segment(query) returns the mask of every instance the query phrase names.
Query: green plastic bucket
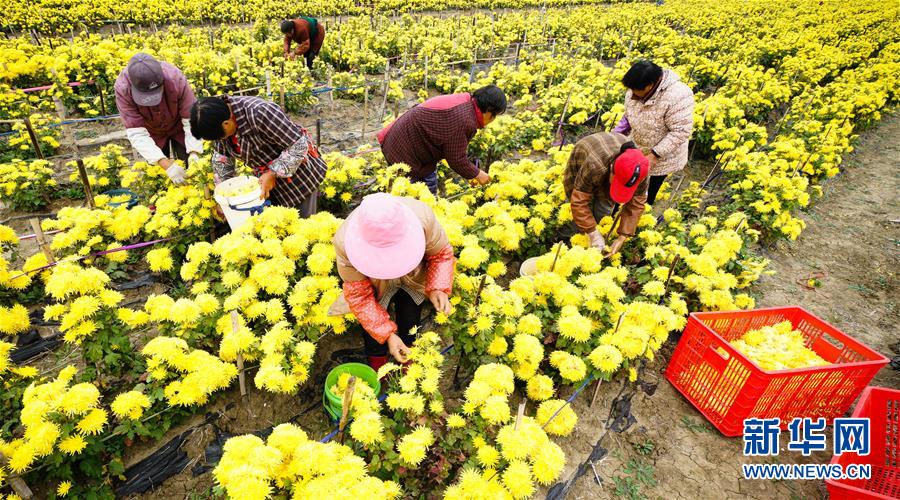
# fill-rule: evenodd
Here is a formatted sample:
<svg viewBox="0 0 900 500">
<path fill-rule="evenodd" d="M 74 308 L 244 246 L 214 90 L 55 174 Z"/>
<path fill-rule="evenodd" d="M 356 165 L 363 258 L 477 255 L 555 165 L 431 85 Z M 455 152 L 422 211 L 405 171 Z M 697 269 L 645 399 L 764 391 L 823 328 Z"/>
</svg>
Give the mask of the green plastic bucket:
<svg viewBox="0 0 900 500">
<path fill-rule="evenodd" d="M 339 420 L 342 412 L 342 400 L 340 395 L 336 395 L 332 393 L 331 389 L 337 382 L 340 376 L 344 373 L 349 373 L 359 379 L 366 382 L 374 391 L 376 395 L 380 393 L 381 386 L 376 373 L 370 366 L 360 363 L 346 363 L 333 368 L 328 374 L 326 378 L 323 399 L 323 403 L 326 411 L 333 420 Z"/>
</svg>

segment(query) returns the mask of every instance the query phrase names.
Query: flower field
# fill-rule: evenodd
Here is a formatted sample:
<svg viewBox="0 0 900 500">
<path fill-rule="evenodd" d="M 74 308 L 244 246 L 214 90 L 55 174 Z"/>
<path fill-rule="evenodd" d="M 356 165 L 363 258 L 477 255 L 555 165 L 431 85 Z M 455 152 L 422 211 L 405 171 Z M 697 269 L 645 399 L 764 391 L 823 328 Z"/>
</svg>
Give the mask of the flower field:
<svg viewBox="0 0 900 500">
<path fill-rule="evenodd" d="M 326 376 L 314 360 L 339 335 L 359 335 L 353 316 L 329 317 L 328 308 L 342 291 L 331 241 L 344 216 L 368 193 L 385 192 L 418 198 L 433 208 L 458 257 L 451 314 L 436 313 L 413 347 L 408 368 L 383 367 L 385 398 L 358 389 L 351 406 L 352 421 L 341 444 L 314 435 L 292 422 L 278 422 L 267 436 L 245 435 L 228 439 L 216 469 L 213 496 L 235 498 L 319 498 L 340 490 L 357 497 L 527 498 L 558 481 L 568 458 L 558 440 L 573 433 L 579 418 L 567 398 L 596 380 L 637 379 L 639 371 L 685 323 L 689 312 L 754 308 L 753 285 L 768 268 L 758 244 L 798 238 L 805 226 L 797 213 L 822 196 L 822 182 L 837 175 L 858 134 L 876 123 L 900 99 L 900 6 L 890 2 L 793 2 L 672 0 L 661 6 L 643 3 L 595 5 L 518 1 L 478 2 L 478 8 L 518 7 L 495 14 L 429 15 L 391 13 L 437 9 L 434 2 L 306 2 L 301 6 L 328 16 L 328 37 L 312 73 L 301 62 L 283 61 L 275 20 L 299 6 L 268 2 L 34 3 L 15 0 L 4 22 L 9 29 L 41 31 L 40 39 L 23 35 L 0 40 L 0 120 L 4 120 L 0 149 L 0 202 L 21 213 L 44 211 L 79 187 L 77 170 L 53 156 L 66 148 L 59 105 L 79 120 L 114 114 L 111 84 L 133 53 L 146 50 L 182 69 L 199 96 L 249 89 L 299 112 L 320 103 L 325 85 L 346 88 L 348 100 L 397 102 L 496 84 L 509 96 L 512 110 L 475 136 L 469 151 L 490 167 L 491 184 L 473 188 L 441 169 L 443 193 L 435 198 L 423 184 L 412 184 L 367 143 L 347 152 L 322 148 L 329 170 L 321 187 L 320 213 L 303 220 L 293 208 L 269 207 L 237 231 L 212 239 L 212 174 L 208 157 L 189 165 L 187 185 L 173 186 L 160 168 L 131 160 L 120 146 L 108 145 L 82 158 L 95 194 L 93 208 L 74 201 L 42 221 L 48 251 L 23 252 L 22 231 L 0 224 L 0 454 L 0 492 L 12 494 L 12 480 L 20 478 L 49 497 L 112 498 L 131 443 L 159 441 L 170 429 L 211 407 L 245 375 L 251 391 L 295 396 Z M 561 242 L 557 233 L 573 219 L 561 184 L 573 137 L 614 126 L 623 113 L 621 78 L 633 60 L 643 56 L 675 71 L 696 93 L 690 172 L 699 181 L 666 186 L 621 253 L 604 260 L 583 235 Z M 55 324 L 64 347 L 39 362 L 13 362 L 16 339 L 38 324 Z M 127 298 L 115 285 L 145 272 L 170 285 L 167 292 Z M 83 32 L 107 18 L 131 21 L 128 33 Z M 535 276 L 518 277 L 519 262 L 540 255 Z M 126 187 L 141 197 L 132 207 L 122 195 L 96 193 Z M 598 221 L 603 235 L 616 231 L 613 217 Z M 27 116 L 36 132 L 37 151 L 21 120 Z M 214 27 L 180 25 L 215 20 Z"/>
</svg>

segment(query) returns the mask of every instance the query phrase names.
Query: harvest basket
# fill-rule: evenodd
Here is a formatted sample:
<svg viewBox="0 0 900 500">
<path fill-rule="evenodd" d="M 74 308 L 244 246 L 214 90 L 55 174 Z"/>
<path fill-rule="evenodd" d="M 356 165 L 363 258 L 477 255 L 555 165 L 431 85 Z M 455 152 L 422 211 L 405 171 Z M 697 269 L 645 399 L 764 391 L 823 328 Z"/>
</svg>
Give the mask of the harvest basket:
<svg viewBox="0 0 900 500">
<path fill-rule="evenodd" d="M 800 307 L 779 307 L 744 311 L 692 313 L 666 370 L 666 378 L 725 436 L 742 436 L 744 418 L 780 418 L 783 429 L 796 417 L 825 418 L 829 420 L 844 414 L 880 368 L 888 363 L 888 359 Z M 774 371 L 765 370 L 731 346 L 730 341 L 741 337 L 745 332 L 778 323 L 789 320 L 795 329 L 801 331 L 805 338 L 805 345 L 831 364 L 826 366 Z"/>
<path fill-rule="evenodd" d="M 833 457 L 830 463 L 845 466 L 851 464 L 870 464 L 872 471 L 871 478 L 854 480 L 825 480 L 831 500 L 874 499 L 900 498 L 900 391 L 879 387 L 866 387 L 851 417 L 858 418 L 870 418 L 870 454 L 861 456 L 856 453 L 844 453 Z"/>
</svg>

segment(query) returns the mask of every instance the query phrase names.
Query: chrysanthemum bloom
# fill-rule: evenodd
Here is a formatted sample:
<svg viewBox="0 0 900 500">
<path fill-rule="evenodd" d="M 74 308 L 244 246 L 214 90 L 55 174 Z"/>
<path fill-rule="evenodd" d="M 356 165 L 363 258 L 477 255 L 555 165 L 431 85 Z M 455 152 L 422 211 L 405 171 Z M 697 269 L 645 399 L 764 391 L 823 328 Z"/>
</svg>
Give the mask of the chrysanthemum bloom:
<svg viewBox="0 0 900 500">
<path fill-rule="evenodd" d="M 564 400 L 552 399 L 542 403 L 539 407 L 536 416 L 536 420 L 545 429 L 547 433 L 559 436 L 567 436 L 572 432 L 577 422 L 577 416 L 571 407 Z"/>
</svg>

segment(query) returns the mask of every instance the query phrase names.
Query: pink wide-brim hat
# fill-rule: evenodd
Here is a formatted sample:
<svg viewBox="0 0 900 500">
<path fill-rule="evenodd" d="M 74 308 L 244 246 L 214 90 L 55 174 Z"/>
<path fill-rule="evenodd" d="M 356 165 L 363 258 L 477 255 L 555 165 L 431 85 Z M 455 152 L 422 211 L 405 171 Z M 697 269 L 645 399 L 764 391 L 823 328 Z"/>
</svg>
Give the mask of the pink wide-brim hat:
<svg viewBox="0 0 900 500">
<path fill-rule="evenodd" d="M 422 223 L 412 210 L 395 197 L 385 193 L 375 193 L 365 197 L 358 208 L 349 216 L 345 238 L 345 250 L 350 263 L 361 273 L 368 277 L 378 279 L 394 279 L 399 278 L 413 271 L 423 260 L 425 249 L 425 235 Z"/>
</svg>

